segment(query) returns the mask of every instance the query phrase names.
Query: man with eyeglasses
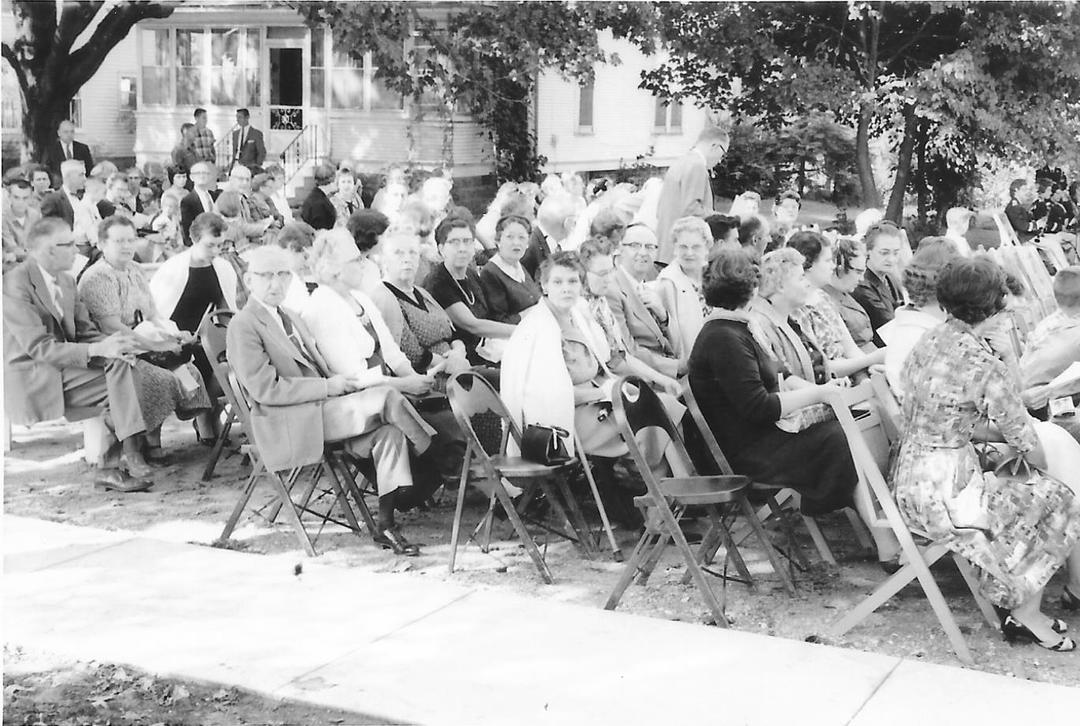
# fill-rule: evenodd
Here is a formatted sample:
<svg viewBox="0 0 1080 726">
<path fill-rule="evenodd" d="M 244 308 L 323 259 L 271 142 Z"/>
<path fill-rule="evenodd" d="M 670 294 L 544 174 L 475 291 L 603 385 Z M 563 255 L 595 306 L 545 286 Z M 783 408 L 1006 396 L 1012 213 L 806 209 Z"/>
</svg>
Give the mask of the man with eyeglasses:
<svg viewBox="0 0 1080 726">
<path fill-rule="evenodd" d="M 892 222 L 882 221 L 870 227 L 864 238 L 867 254 L 867 270 L 862 280 L 852 294 L 867 313 L 874 331 L 874 343 L 880 347 L 885 346 L 877 332 L 880 327 L 894 318 L 896 308 L 903 304 L 904 298 L 901 285 L 898 280 L 900 252 L 904 242 L 900 229 Z"/>
<path fill-rule="evenodd" d="M 675 221 L 686 216 L 706 217 L 713 212 L 714 203 L 709 171 L 722 161 L 730 143 L 730 136 L 726 129 L 715 126 L 707 126 L 701 133 L 693 148 L 670 167 L 665 175 L 657 210 L 657 234 L 659 245 L 659 259 L 663 262 L 670 262 L 672 258 L 672 243 L 670 231 Z"/>
<path fill-rule="evenodd" d="M 644 283 L 655 274 L 654 264 L 659 246 L 654 233 L 647 225 L 636 223 L 627 227 L 620 245 L 613 279 L 606 292 L 610 307 L 624 334 L 624 339 L 631 342 L 628 352 L 667 376 L 675 378 L 685 372 L 674 352 L 666 331 L 667 312 L 655 291 Z"/>
<path fill-rule="evenodd" d="M 214 202 L 221 191 L 216 188 L 217 178 L 217 168 L 208 162 L 198 162 L 190 170 L 190 178 L 193 184 L 193 190 L 186 195 L 181 201 L 181 215 L 180 226 L 185 246 L 190 247 L 192 243 L 190 233 L 191 224 L 200 214 L 214 212 Z"/>
</svg>

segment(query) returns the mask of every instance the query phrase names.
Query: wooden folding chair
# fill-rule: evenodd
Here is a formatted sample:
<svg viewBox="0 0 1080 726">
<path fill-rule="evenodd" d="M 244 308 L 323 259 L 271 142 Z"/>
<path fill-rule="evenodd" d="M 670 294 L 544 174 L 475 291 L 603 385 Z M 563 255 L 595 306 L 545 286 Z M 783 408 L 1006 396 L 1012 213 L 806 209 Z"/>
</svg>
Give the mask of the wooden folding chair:
<svg viewBox="0 0 1080 726">
<path fill-rule="evenodd" d="M 656 393 L 638 377 L 622 377 L 614 385 L 614 413 L 624 439 L 647 488 L 647 494 L 634 500 L 646 513 L 646 527 L 605 605 L 605 609 L 614 609 L 635 576 L 644 583 L 656 565 L 669 539 L 674 541 L 717 626 L 728 627 L 724 610 L 705 577 L 706 570 L 698 563 L 706 561 L 712 537 L 718 538 L 741 576 L 740 581 L 754 589 L 754 582 L 724 520 L 725 516 L 732 513 L 742 513 L 765 549 L 774 568 L 784 580 L 786 574 L 777 554 L 764 532 L 746 496 L 751 484 L 749 477 L 734 475 L 697 476 L 677 425 L 670 418 Z M 687 507 L 703 507 L 712 525 L 696 555 L 687 542 L 679 523 Z M 645 449 L 646 445 L 658 450 L 672 477 L 657 477 Z M 724 574 L 708 571 L 724 579 L 731 579 Z M 791 592 L 792 587 L 789 578 L 784 584 Z"/>
<path fill-rule="evenodd" d="M 523 486 L 522 500 L 527 500 L 539 485 L 552 507 L 577 535 L 577 539 L 588 552 L 591 547 L 591 535 L 579 507 L 570 490 L 565 476 L 571 465 L 547 466 L 506 454 L 506 446 L 510 435 L 520 447 L 521 433 L 498 394 L 487 380 L 477 373 L 469 371 L 454 376 L 447 384 L 447 394 L 455 417 L 468 438 L 465 456 L 463 461 L 452 529 L 449 571 L 454 573 L 466 488 L 473 479 L 469 476 L 477 465 L 481 476 L 491 487 L 489 510 L 481 526 L 489 532 L 495 503 L 502 507 L 545 583 L 553 583 L 552 575 L 534 540 L 527 530 L 515 505 L 507 492 L 504 481 Z M 552 480 L 556 483 L 570 513 L 563 508 L 552 486 Z M 501 432 L 495 436 L 495 426 Z"/>
<path fill-rule="evenodd" d="M 770 516 L 775 516 L 780 523 L 788 540 L 790 553 L 789 560 L 793 562 L 797 561 L 800 568 L 805 570 L 809 565 L 798 543 L 789 518 L 782 505 L 787 502 L 797 502 L 797 494 L 792 490 L 755 481 L 751 483 L 751 489 L 767 497 L 766 505 L 756 512 L 757 518 L 764 523 Z M 680 379 L 683 395 L 683 401 L 690 413 L 693 424 L 711 461 L 712 470 L 724 475 L 736 475 L 716 439 L 694 395 L 687 377 Z M 820 531 L 812 518 L 803 515 L 803 520 L 812 532 L 816 529 L 820 538 Z M 683 584 L 689 584 L 689 572 L 683 577 Z M 715 548 L 719 543 L 715 542 L 709 559 L 715 554 Z M 741 542 L 743 538 L 736 537 L 736 541 Z M 785 586 L 789 578 L 785 578 Z"/>
<path fill-rule="evenodd" d="M 355 473 L 345 464 L 341 451 L 329 441 L 322 460 L 311 467 L 297 467 L 285 473 L 269 471 L 263 464 L 257 445 L 253 439 L 241 449 L 252 461 L 252 471 L 231 514 L 226 522 L 219 540 L 223 542 L 228 540 L 260 480 L 268 479 L 276 495 L 276 504 L 294 530 L 301 546 L 309 556 L 318 556 L 313 543 L 328 521 L 346 527 L 360 536 L 361 528 L 349 499 L 351 495 L 369 533 L 373 535 L 378 530 L 354 477 Z M 223 387 L 230 391 L 237 417 L 246 430 L 250 432 L 250 402 L 246 392 L 239 383 L 226 360 L 220 362 Z M 330 485 L 327 491 L 334 497 L 325 510 L 313 510 L 311 498 L 324 472 L 329 474 Z M 304 468 L 310 468 L 310 482 L 298 499 L 294 499 L 293 492 Z M 302 521 L 302 514 L 314 514 L 321 522 L 314 538 L 309 534 Z M 341 510 L 344 522 L 332 517 L 335 505 Z"/>
<path fill-rule="evenodd" d="M 223 391 L 222 400 L 217 401 L 219 405 L 224 404 L 225 420 L 221 431 L 215 441 L 208 461 L 200 479 L 205 482 L 210 480 L 232 429 L 237 420 L 237 406 L 229 386 L 225 383 L 223 363 L 226 357 L 226 344 L 227 326 L 235 314 L 232 310 L 215 310 L 211 307 L 207 311 L 198 328 L 198 336 L 202 347 L 211 365 L 214 375 Z"/>
<path fill-rule="evenodd" d="M 841 636 L 859 623 L 912 581 L 917 580 L 959 659 L 967 665 L 974 665 L 973 659 L 962 634 L 930 569 L 942 556 L 951 555 L 983 615 L 992 626 L 998 627 L 998 620 L 991 605 L 978 591 L 978 583 L 972 567 L 962 556 L 948 550 L 944 544 L 932 540 L 927 533 L 909 528 L 902 518 L 886 480 L 890 443 L 889 430 L 899 430 L 895 423 L 886 424 L 872 381 L 865 381 L 858 386 L 843 390 L 840 400 L 832 404 L 847 439 L 859 476 L 856 496 L 869 498 L 868 503 L 878 515 L 870 527 L 890 528 L 899 541 L 903 554 L 901 569 L 891 576 L 860 604 L 833 624 L 829 631 L 832 636 Z M 850 407 L 858 404 L 869 405 L 869 413 L 855 420 Z M 918 544 L 913 535 L 921 540 Z"/>
</svg>

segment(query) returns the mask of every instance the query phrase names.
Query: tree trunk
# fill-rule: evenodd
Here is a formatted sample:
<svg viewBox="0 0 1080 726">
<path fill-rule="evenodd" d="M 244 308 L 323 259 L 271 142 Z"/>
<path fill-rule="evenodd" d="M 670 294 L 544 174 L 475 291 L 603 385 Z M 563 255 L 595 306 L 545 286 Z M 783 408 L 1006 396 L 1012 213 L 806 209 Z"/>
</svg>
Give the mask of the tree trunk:
<svg viewBox="0 0 1080 726">
<path fill-rule="evenodd" d="M 882 201 L 874 180 L 869 148 L 870 126 L 872 111 L 869 103 L 863 103 L 860 108 L 856 132 L 855 149 L 857 170 L 861 188 L 861 199 L 863 207 L 880 207 Z"/>
<path fill-rule="evenodd" d="M 918 196 L 918 212 L 920 225 L 925 225 L 927 221 L 927 215 L 929 203 L 929 192 L 927 184 L 926 165 L 926 150 L 928 131 L 926 122 L 919 122 L 918 127 L 918 137 L 917 148 L 918 170 L 916 180 Z"/>
<path fill-rule="evenodd" d="M 918 133 L 918 118 L 915 113 L 915 108 L 913 104 L 907 104 L 904 109 L 904 133 L 898 153 L 895 182 L 889 200 L 885 215 L 887 219 L 899 223 L 903 212 L 904 197 L 910 178 L 911 164 Z"/>
</svg>

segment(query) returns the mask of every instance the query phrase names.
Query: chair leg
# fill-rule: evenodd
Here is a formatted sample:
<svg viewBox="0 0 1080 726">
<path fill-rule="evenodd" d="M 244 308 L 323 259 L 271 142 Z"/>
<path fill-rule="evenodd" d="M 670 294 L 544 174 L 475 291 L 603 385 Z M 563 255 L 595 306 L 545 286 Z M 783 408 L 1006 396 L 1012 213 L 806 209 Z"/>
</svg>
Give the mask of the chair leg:
<svg viewBox="0 0 1080 726">
<path fill-rule="evenodd" d="M 508 494 L 502 484 L 501 480 L 496 480 L 494 492 L 512 524 L 527 552 L 537 568 L 545 584 L 552 584 L 554 581 L 550 571 L 535 543 L 522 522 Z"/>
<path fill-rule="evenodd" d="M 271 473 L 271 480 L 282 503 L 282 508 L 290 524 L 294 529 L 301 546 L 309 556 L 313 557 L 317 556 L 314 546 L 304 527 L 299 514 L 293 503 L 289 493 L 289 488 L 279 474 Z M 294 484 L 300 470 L 295 470 L 289 474 L 289 479 Z"/>
<path fill-rule="evenodd" d="M 610 546 L 614 561 L 622 561 L 622 552 L 618 545 L 603 502 L 583 448 L 579 439 L 575 439 L 579 458 L 595 504 L 606 536 Z"/>
<path fill-rule="evenodd" d="M 327 454 L 328 467 L 332 480 L 338 504 L 350 527 L 355 534 L 360 535 L 361 528 L 356 516 L 349 502 L 346 489 L 343 483 L 348 477 L 347 466 L 333 454 Z"/>
<path fill-rule="evenodd" d="M 645 556 L 649 551 L 649 540 L 659 535 L 647 528 L 637 542 L 604 606 L 605 610 L 614 610 L 617 606 L 626 590 L 637 575 L 639 567 Z"/>
<path fill-rule="evenodd" d="M 219 538 L 222 541 L 228 541 L 232 534 L 257 485 L 262 471 L 262 467 L 260 463 L 255 463 L 251 474 L 247 480 L 241 495 L 227 521 Z"/>
<path fill-rule="evenodd" d="M 993 627 L 1000 627 L 1000 621 L 991 604 L 979 590 L 978 580 L 970 563 L 958 553 L 952 552 L 952 558 L 966 583 L 987 623 Z"/>
<path fill-rule="evenodd" d="M 219 459 L 223 451 L 226 440 L 231 430 L 233 423 L 233 416 L 230 414 L 226 419 L 222 429 L 213 446 L 210 457 L 201 477 L 201 481 L 206 482 L 211 479 Z"/>
<path fill-rule="evenodd" d="M 756 590 L 756 584 L 752 576 L 731 536 L 729 529 L 724 523 L 720 514 L 715 506 L 709 506 L 707 509 L 710 519 L 720 536 L 726 551 L 726 556 L 731 559 L 743 580 L 752 591 Z"/>
<path fill-rule="evenodd" d="M 797 540 L 795 531 L 791 521 L 791 517 L 785 511 L 776 497 L 771 497 L 768 503 L 768 506 L 780 522 L 788 541 L 789 556 L 789 560 L 793 557 L 800 568 L 804 571 L 809 568 L 809 563 L 801 546 Z"/>
<path fill-rule="evenodd" d="M 806 515 L 801 515 L 804 523 L 823 561 L 832 566 L 837 566 L 837 562 L 815 519 Z"/>
<path fill-rule="evenodd" d="M 670 534 L 663 525 L 662 517 L 657 521 L 652 522 L 652 527 L 657 533 L 657 539 L 649 551 L 645 554 L 643 563 L 639 570 L 637 581 L 639 585 L 645 585 L 658 564 L 667 546 Z M 658 516 L 650 507 L 647 517 Z M 677 523 L 681 518 L 681 513 L 675 519 Z"/>
<path fill-rule="evenodd" d="M 565 502 L 570 518 L 571 525 L 577 534 L 580 542 L 587 556 L 591 558 L 598 552 L 598 546 L 578 501 L 565 476 L 561 476 L 557 478 L 559 490 Z"/>
<path fill-rule="evenodd" d="M 876 552 L 876 548 L 866 525 L 856 510 L 849 507 L 843 510 L 848 519 L 851 526 L 862 549 L 866 551 Z"/>
<path fill-rule="evenodd" d="M 776 573 L 780 578 L 786 592 L 791 596 L 795 594 L 795 586 L 786 567 L 782 563 L 776 550 L 758 519 L 752 506 L 746 498 L 741 497 L 739 504 L 745 519 L 746 519 L 764 548 L 771 565 Z"/>
<path fill-rule="evenodd" d="M 377 525 L 365 500 L 363 490 L 357 483 L 355 477 L 360 473 L 358 471 L 348 471 L 349 476 L 346 479 L 345 484 L 353 499 L 356 505 L 356 509 L 359 513 L 370 536 L 374 537 L 377 532 Z"/>
<path fill-rule="evenodd" d="M 723 628 L 728 628 L 727 619 L 722 607 L 694 556 L 693 552 L 688 544 L 676 518 L 667 505 L 658 507 L 666 531 L 666 535 L 671 537 L 680 551 L 687 566 L 692 572 L 692 576 L 700 591 L 706 605 L 712 614 L 716 625 Z"/>
<path fill-rule="evenodd" d="M 468 441 L 459 478 L 459 486 L 456 499 L 455 512 L 452 527 L 448 570 L 449 574 L 453 574 L 455 566 L 457 549 L 459 541 L 461 521 L 462 517 L 469 471 L 472 458 L 472 442 Z"/>
</svg>

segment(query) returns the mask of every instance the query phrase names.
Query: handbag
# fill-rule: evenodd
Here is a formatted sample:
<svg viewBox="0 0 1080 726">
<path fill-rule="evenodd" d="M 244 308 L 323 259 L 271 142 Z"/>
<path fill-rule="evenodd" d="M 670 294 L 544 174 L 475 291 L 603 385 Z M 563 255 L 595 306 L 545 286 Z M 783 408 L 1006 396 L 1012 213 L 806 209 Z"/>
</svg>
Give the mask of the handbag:
<svg viewBox="0 0 1080 726">
<path fill-rule="evenodd" d="M 529 461 L 547 466 L 555 466 L 567 463 L 571 458 L 566 447 L 565 441 L 570 435 L 568 431 L 559 427 L 530 424 L 523 430 L 521 441 L 521 457 Z"/>
</svg>

